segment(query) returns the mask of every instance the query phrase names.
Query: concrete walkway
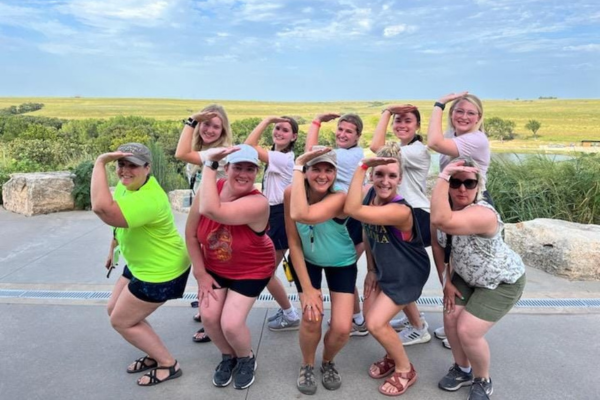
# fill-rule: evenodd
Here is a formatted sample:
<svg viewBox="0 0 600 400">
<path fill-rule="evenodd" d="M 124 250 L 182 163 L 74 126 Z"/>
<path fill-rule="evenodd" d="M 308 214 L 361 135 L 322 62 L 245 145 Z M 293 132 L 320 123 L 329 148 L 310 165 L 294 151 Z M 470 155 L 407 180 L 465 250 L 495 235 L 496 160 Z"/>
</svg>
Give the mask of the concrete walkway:
<svg viewBox="0 0 600 400">
<path fill-rule="evenodd" d="M 266 317 L 276 311 L 276 304 L 269 301 L 258 302 L 248 318 L 258 365 L 256 381 L 248 390 L 218 389 L 211 384 L 212 373 L 221 357 L 213 344 L 195 344 L 190 337 L 201 325 L 191 320 L 194 312 L 187 301 L 171 301 L 151 316 L 150 321 L 181 364 L 184 374 L 182 378 L 151 388 L 141 388 L 134 384 L 137 376 L 124 373 L 126 366 L 141 354 L 126 342 L 110 327 L 105 309 L 106 300 L 93 300 L 0 296 L 0 400 L 27 399 L 129 399 L 142 396 L 146 399 L 295 399 L 305 397 L 296 390 L 295 383 L 301 358 L 297 332 L 271 332 L 266 327 Z M 488 337 L 492 353 L 493 399 L 599 399 L 596 383 L 600 381 L 600 373 L 596 365 L 600 350 L 597 334 L 600 330 L 600 307 L 517 307 L 493 328 Z M 108 281 L 103 265 L 111 236 L 110 230 L 92 212 L 67 212 L 26 218 L 0 209 L 0 293 L 16 290 L 46 290 L 53 293 L 67 291 L 110 291 L 118 274 L 114 273 Z M 383 350 L 371 336 L 352 338 L 336 359 L 343 381 L 342 389 L 331 393 L 320 386 L 314 398 L 386 398 L 376 391 L 380 382 L 368 378 L 366 371 L 371 363 L 382 356 Z M 419 382 L 401 397 L 407 399 L 465 399 L 468 393 L 466 388 L 454 393 L 443 392 L 437 388 L 437 382 L 446 372 L 452 361 L 451 352 L 443 348 L 440 341 L 433 339 L 430 343 L 408 347 L 407 352 L 419 374 Z M 600 282 L 570 282 L 529 268 L 525 299 L 600 299 Z M 441 307 L 421 306 L 432 329 L 441 325 Z M 436 275 L 432 273 L 422 295 L 436 297 L 442 294 Z M 186 214 L 176 214 L 177 226 L 183 231 Z M 192 278 L 186 291 L 193 294 L 197 289 Z M 360 260 L 359 284 L 364 276 L 364 260 Z"/>
</svg>

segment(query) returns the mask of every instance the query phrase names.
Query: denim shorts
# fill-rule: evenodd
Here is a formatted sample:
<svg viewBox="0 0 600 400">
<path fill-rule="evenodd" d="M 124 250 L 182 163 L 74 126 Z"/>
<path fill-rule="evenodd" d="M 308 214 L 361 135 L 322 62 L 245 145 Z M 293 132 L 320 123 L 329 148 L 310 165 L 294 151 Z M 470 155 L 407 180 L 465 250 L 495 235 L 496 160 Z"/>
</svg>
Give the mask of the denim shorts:
<svg viewBox="0 0 600 400">
<path fill-rule="evenodd" d="M 188 269 L 178 277 L 170 281 L 157 283 L 147 282 L 140 280 L 133 275 L 127 266 L 125 266 L 122 276 L 129 280 L 128 289 L 135 297 L 143 301 L 153 303 L 162 303 L 172 299 L 182 298 L 184 293 L 188 278 L 191 268 Z"/>
</svg>

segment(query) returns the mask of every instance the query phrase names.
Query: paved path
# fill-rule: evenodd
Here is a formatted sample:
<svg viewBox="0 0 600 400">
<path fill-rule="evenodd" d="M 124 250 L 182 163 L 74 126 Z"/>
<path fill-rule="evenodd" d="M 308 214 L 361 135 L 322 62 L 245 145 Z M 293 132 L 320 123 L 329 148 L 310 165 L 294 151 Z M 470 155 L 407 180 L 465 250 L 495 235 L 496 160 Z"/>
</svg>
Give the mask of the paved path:
<svg viewBox="0 0 600 400">
<path fill-rule="evenodd" d="M 111 329 L 105 310 L 106 300 L 71 300 L 0 297 L 0 400 L 34 399 L 129 399 L 142 396 L 146 399 L 295 399 L 304 397 L 294 387 L 300 361 L 297 332 L 273 333 L 266 328 L 265 317 L 274 312 L 277 305 L 267 301 L 258 303 L 248 318 L 258 365 L 256 382 L 249 390 L 239 391 L 232 388 L 218 389 L 211 385 L 212 371 L 221 358 L 213 344 L 194 344 L 190 336 L 200 325 L 192 320 L 193 311 L 186 301 L 172 301 L 149 318 L 162 338 L 181 363 L 185 375 L 181 378 L 153 388 L 140 388 L 135 385 L 136 376 L 125 374 L 125 366 L 141 354 Z M 492 375 L 495 385 L 493 399 L 600 399 L 596 386 L 600 376 L 596 363 L 600 353 L 600 343 L 596 338 L 600 329 L 600 308 L 525 308 L 514 309 L 488 334 L 492 355 Z M 0 291 L 39 289 L 54 291 L 106 291 L 111 289 L 117 273 L 107 280 L 102 265 L 108 250 L 110 230 L 90 212 L 68 212 L 27 218 L 0 209 Z M 372 337 L 352 338 L 336 360 L 344 381 L 340 391 L 330 392 L 320 387 L 315 398 L 332 399 L 386 398 L 377 392 L 378 383 L 365 375 L 370 363 L 382 355 L 382 350 Z M 419 382 L 401 398 L 408 399 L 465 399 L 467 388 L 454 393 L 441 392 L 436 385 L 451 363 L 451 353 L 443 348 L 438 340 L 432 339 L 430 343 L 408 347 L 407 351 L 419 374 Z M 569 282 L 529 268 L 528 283 L 524 298 L 554 299 L 577 298 L 600 299 L 600 282 Z M 432 328 L 441 325 L 441 309 L 437 306 L 422 307 Z M 424 291 L 424 296 L 440 296 L 440 287 L 433 273 Z M 177 225 L 182 231 L 185 221 L 185 214 L 176 214 Z M 193 293 L 196 289 L 193 279 L 186 290 Z"/>
</svg>

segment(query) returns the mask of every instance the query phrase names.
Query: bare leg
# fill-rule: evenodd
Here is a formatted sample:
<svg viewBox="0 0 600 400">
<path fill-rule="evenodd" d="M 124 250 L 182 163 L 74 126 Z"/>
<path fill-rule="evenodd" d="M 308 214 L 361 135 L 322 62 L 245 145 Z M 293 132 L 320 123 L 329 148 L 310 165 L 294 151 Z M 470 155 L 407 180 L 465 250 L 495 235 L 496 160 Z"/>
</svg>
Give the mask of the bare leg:
<svg viewBox="0 0 600 400">
<path fill-rule="evenodd" d="M 330 326 L 324 338 L 323 362 L 332 361 L 337 353 L 342 349 L 349 339 L 349 334 L 352 327 L 352 311 L 354 295 L 349 293 L 330 292 L 331 300 L 331 321 Z"/>
<path fill-rule="evenodd" d="M 303 358 L 302 365 L 309 365 L 314 366 L 315 362 L 316 350 L 321 338 L 322 321 L 309 320 L 308 313 L 302 313 L 302 319 L 300 324 L 299 337 L 299 342 Z M 299 294 L 302 298 L 302 293 Z"/>
<path fill-rule="evenodd" d="M 407 305 L 403 310 L 412 326 L 418 329 L 423 329 L 421 322 L 420 314 L 418 308 L 415 301 Z"/>
<path fill-rule="evenodd" d="M 461 345 L 463 350 L 471 364 L 474 376 L 480 378 L 489 378 L 490 352 L 488 343 L 484 336 L 495 323 L 477 318 L 465 310 L 461 314 L 458 320 L 457 330 Z"/>
<path fill-rule="evenodd" d="M 166 348 L 159 337 L 149 324 L 144 320 L 148 316 L 164 303 L 150 303 L 141 300 L 132 295 L 127 286 L 124 286 L 111 313 L 110 318 L 111 323 L 114 329 L 118 332 L 130 343 L 147 354 L 152 358 L 156 360 L 159 366 L 171 366 L 175 364 L 175 360 Z M 165 370 L 157 370 L 157 379 L 161 380 L 167 377 L 169 372 Z M 149 378 L 143 377 L 138 381 L 143 384 L 148 382 Z"/>
<path fill-rule="evenodd" d="M 469 367 L 470 365 L 468 358 L 463 349 L 457 330 L 457 325 L 461 315 L 464 311 L 464 306 L 455 305 L 454 310 L 450 313 L 444 313 L 444 326 L 448 341 L 451 345 L 451 349 L 455 363 L 462 367 Z"/>
<path fill-rule="evenodd" d="M 361 312 L 360 305 L 360 297 L 359 292 L 357 287 L 355 287 L 354 298 L 354 303 L 353 314 L 357 314 Z M 365 247 L 364 242 L 362 242 L 356 245 L 355 246 L 355 250 L 357 258 L 357 262 L 365 251 Z"/>
<path fill-rule="evenodd" d="M 273 275 L 267 286 L 267 290 L 271 293 L 275 300 L 283 310 L 287 310 L 292 306 L 287 296 L 287 293 L 281 281 L 277 276 Z M 276 266 L 278 267 L 283 259 L 286 250 L 277 250 L 276 255 Z"/>
<path fill-rule="evenodd" d="M 222 311 L 227 297 L 229 293 L 229 289 L 215 289 L 214 291 L 217 296 L 217 300 L 209 296 L 208 305 L 201 301 L 199 306 L 202 316 L 205 329 L 206 332 L 222 354 L 226 354 L 235 356 L 235 352 L 231 345 L 228 342 L 223 332 L 221 325 Z"/>
<path fill-rule="evenodd" d="M 248 297 L 236 292 L 229 290 L 221 314 L 221 329 L 229 345 L 234 350 L 234 354 L 238 357 L 246 357 L 251 355 L 251 337 L 249 329 L 246 322 L 249 312 L 256 300 L 256 297 Z"/>
</svg>

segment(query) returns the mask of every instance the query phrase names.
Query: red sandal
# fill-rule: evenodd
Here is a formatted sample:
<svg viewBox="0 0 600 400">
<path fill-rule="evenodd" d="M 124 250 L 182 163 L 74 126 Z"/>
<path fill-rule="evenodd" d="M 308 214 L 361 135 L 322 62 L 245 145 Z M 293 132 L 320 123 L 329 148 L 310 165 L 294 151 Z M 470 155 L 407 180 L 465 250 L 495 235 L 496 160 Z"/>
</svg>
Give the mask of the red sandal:
<svg viewBox="0 0 600 400">
<path fill-rule="evenodd" d="M 373 363 L 372 366 L 378 367 L 379 373 L 377 374 L 373 373 L 369 368 L 369 376 L 374 379 L 379 379 L 385 377 L 389 375 L 394 371 L 395 367 L 395 363 L 393 359 L 389 358 L 387 354 L 379 361 Z"/>
<path fill-rule="evenodd" d="M 391 377 L 385 380 L 384 384 L 379 387 L 379 392 L 387 396 L 397 396 L 401 395 L 406 392 L 407 389 L 416 382 L 417 378 L 417 374 L 412 364 L 411 365 L 411 370 L 408 372 L 394 372 Z M 396 392 L 389 393 L 382 389 L 386 383 L 391 385 L 398 390 Z M 407 379 L 408 381 L 404 386 L 399 379 Z"/>
</svg>

